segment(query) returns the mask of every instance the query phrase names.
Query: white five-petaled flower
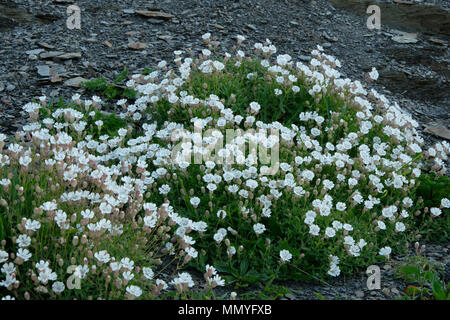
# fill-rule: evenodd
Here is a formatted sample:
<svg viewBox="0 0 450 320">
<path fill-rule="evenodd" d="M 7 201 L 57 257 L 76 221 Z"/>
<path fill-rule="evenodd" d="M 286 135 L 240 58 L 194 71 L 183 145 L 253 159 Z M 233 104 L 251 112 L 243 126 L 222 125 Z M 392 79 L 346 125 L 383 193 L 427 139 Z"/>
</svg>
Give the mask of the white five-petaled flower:
<svg viewBox="0 0 450 320">
<path fill-rule="evenodd" d="M 282 262 L 287 262 L 291 260 L 292 256 L 292 254 L 287 250 L 284 249 L 280 251 L 280 258 Z"/>
<path fill-rule="evenodd" d="M 258 234 L 258 235 L 263 233 L 266 229 L 265 225 L 261 224 L 262 223 L 258 223 L 253 226 L 253 228 L 255 233 Z"/>
<path fill-rule="evenodd" d="M 133 285 L 131 285 L 126 288 L 126 292 L 133 296 L 133 297 L 137 298 L 141 296 L 142 294 L 142 289 L 140 287 Z"/>
<path fill-rule="evenodd" d="M 387 257 L 391 254 L 392 250 L 390 247 L 386 246 L 386 247 L 381 248 L 379 252 L 380 255 Z"/>
</svg>

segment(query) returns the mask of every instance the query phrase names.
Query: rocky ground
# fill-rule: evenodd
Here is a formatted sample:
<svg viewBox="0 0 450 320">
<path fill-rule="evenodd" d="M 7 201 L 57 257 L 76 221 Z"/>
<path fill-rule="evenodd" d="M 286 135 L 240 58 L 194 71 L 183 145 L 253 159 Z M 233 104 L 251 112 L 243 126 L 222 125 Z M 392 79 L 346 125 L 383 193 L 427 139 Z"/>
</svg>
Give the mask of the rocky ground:
<svg viewBox="0 0 450 320">
<path fill-rule="evenodd" d="M 380 289 L 369 290 L 367 286 L 368 275 L 363 271 L 358 275 L 348 279 L 340 277 L 331 281 L 327 281 L 328 285 L 288 283 L 285 287 L 291 290 L 291 294 L 287 294 L 284 298 L 291 299 L 318 299 L 317 293 L 330 300 L 340 299 L 349 300 L 389 300 L 402 297 L 404 291 L 408 284 L 398 277 L 395 273 L 396 266 L 401 265 L 410 257 L 416 254 L 414 248 L 411 247 L 407 254 L 399 256 L 394 256 L 390 262 L 386 264 L 379 264 L 381 272 L 381 278 Z M 425 250 L 422 254 L 428 261 L 445 270 L 445 276 L 447 283 L 450 282 L 450 243 L 445 244 L 430 244 L 426 245 Z"/>
<path fill-rule="evenodd" d="M 76 3 L 72 0 L 0 0 L 0 132 L 13 133 L 26 122 L 21 106 L 39 96 L 70 98 L 75 92 L 84 93 L 84 89 L 79 87 L 79 80 L 101 77 L 111 80 L 126 68 L 133 73 L 141 72 L 163 59 L 172 60 L 173 51 L 201 47 L 201 34 L 211 32 L 229 49 L 235 42 L 235 36 L 241 34 L 247 37 L 246 44 L 250 46 L 267 38 L 273 41 L 280 53 L 288 53 L 295 59 L 307 61 L 309 52 L 319 44 L 330 54 L 336 56 L 342 63 L 342 73 L 349 78 L 363 80 L 363 73 L 375 66 L 381 75 L 374 87 L 398 103 L 418 120 L 427 143 L 450 138 L 450 83 L 449 78 L 450 2 L 446 0 L 249 0 L 175 0 L 155 1 L 133 0 L 77 0 L 76 4 L 81 10 L 81 30 L 67 28 L 67 6 Z M 315 298 L 314 292 L 320 292 L 327 298 L 393 298 L 396 290 L 401 291 L 400 285 L 393 280 L 386 280 L 390 295 L 380 291 L 364 292 L 366 275 L 360 279 L 338 280 L 331 287 L 325 286 L 312 287 L 296 285 L 298 293 L 293 298 Z M 368 16 L 366 9 L 373 3 L 381 8 L 381 30 L 368 30 L 366 23 Z M 441 262 L 448 261 L 448 245 L 440 245 L 433 252 L 441 255 Z M 149 18 L 139 14 L 140 9 L 161 11 L 156 17 Z M 387 279 L 390 271 L 385 271 Z"/>
</svg>

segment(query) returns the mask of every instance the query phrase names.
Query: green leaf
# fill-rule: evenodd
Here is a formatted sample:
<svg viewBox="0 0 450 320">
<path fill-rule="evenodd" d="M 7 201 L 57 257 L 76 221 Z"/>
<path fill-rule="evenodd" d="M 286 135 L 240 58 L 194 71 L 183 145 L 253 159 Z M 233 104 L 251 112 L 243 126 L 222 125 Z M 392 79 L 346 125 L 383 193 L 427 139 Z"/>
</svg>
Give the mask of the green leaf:
<svg viewBox="0 0 450 320">
<path fill-rule="evenodd" d="M 245 259 L 241 261 L 240 268 L 240 275 L 245 275 L 248 269 L 249 265 L 248 261 L 249 260 Z"/>
<path fill-rule="evenodd" d="M 322 300 L 326 300 L 326 298 L 321 294 L 317 292 L 314 292 L 314 294 L 317 298 L 318 296 L 318 299 Z"/>
<path fill-rule="evenodd" d="M 436 300 L 446 300 L 447 294 L 443 289 L 443 283 L 436 278 L 431 282 L 434 298 L 435 296 Z"/>
<path fill-rule="evenodd" d="M 413 275 L 420 276 L 420 269 L 417 267 L 410 265 L 406 266 L 402 266 L 399 271 L 405 275 Z"/>
<path fill-rule="evenodd" d="M 126 69 L 123 71 L 118 75 L 114 81 L 115 84 L 116 82 L 116 84 L 121 82 L 126 79 L 128 74 L 128 70 Z"/>
<path fill-rule="evenodd" d="M 420 295 L 422 292 L 423 291 L 418 288 L 419 287 L 413 286 L 408 286 L 405 291 L 406 294 L 410 296 L 416 295 Z"/>
</svg>

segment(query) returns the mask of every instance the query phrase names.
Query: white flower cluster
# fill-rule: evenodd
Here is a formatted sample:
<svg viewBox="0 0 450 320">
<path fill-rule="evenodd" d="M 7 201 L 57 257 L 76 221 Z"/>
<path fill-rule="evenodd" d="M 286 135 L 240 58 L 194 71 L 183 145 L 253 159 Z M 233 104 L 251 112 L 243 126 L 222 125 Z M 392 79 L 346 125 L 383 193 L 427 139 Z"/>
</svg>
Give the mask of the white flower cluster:
<svg viewBox="0 0 450 320">
<path fill-rule="evenodd" d="M 422 139 L 416 130 L 418 124 L 411 117 L 374 90 L 368 92 L 360 82 L 342 78 L 335 68 L 340 67 L 340 61 L 324 53 L 319 45 L 308 65 L 294 62 L 289 55 L 278 55 L 272 65 L 270 58 L 278 50 L 268 41 L 255 44 L 255 52 L 262 55 L 260 62 L 266 77 L 274 80 L 274 94 L 277 98 L 300 93 L 299 79 L 303 79 L 309 95 L 318 104 L 333 91 L 345 102 L 341 110 L 303 109 L 289 126 L 276 121 L 262 121 L 260 117 L 266 107 L 263 101 L 250 101 L 244 114 L 232 110 L 232 102 L 210 93 L 203 100 L 187 91 L 185 84 L 192 80 L 194 69 L 205 77 L 223 76 L 228 67 L 227 58 L 235 68 L 245 63 L 245 53 L 239 50 L 234 58 L 227 53 L 223 61 L 213 60 L 211 50 L 203 49 L 198 63 L 191 58 L 182 58 L 182 52 L 175 52 L 177 70 L 168 69 L 166 62 L 160 62 L 158 69 L 147 75 L 133 75 L 126 86 L 139 94 L 134 103 L 123 99 L 117 102 L 121 118 L 129 121 L 129 125 L 117 129 L 114 135 L 99 134 L 107 122 L 96 118 L 103 101 L 97 97 L 82 102 L 80 95 L 72 98 L 84 112 L 70 108 L 59 108 L 42 121 L 31 122 L 20 135 L 21 143 L 12 143 L 3 151 L 0 143 L 0 186 L 7 193 L 14 179 L 8 173 L 11 164 L 31 180 L 49 176 L 44 185 L 54 198 L 36 199 L 32 216 L 22 219 L 14 231 L 14 245 L 0 252 L 3 278 L 0 285 L 10 290 L 28 281 L 44 292 L 61 295 L 65 292 L 61 269 L 65 265 L 64 256 L 55 254 L 55 260 L 42 257 L 41 245 L 59 250 L 71 242 L 78 258 L 67 255 L 75 267 L 75 278 L 87 281 L 101 275 L 116 288 L 111 298 L 126 296 L 132 299 L 159 293 L 169 287 L 163 279 L 154 279 L 160 253 L 176 255 L 183 266 L 200 254 L 192 245 L 202 242 L 212 243 L 219 252 L 224 245 L 227 258 L 256 248 L 255 243 L 267 236 L 274 244 L 276 259 L 284 263 L 301 259 L 286 249 L 280 250 L 275 245 L 282 240 L 301 251 L 301 243 L 325 249 L 330 260 L 328 275 L 336 277 L 341 273 L 338 262 L 370 254 L 391 255 L 391 249 L 384 240 L 392 234 L 406 232 L 411 225 L 417 203 L 408 197 L 421 173 L 421 164 L 414 160 L 423 153 L 434 161 L 432 169 L 443 174 L 450 145 L 442 141 L 424 153 Z M 271 164 L 275 171 L 261 163 L 261 156 L 241 149 L 246 143 L 258 143 L 272 150 L 279 150 L 280 159 Z M 198 165 L 189 160 L 192 154 L 207 155 L 224 137 L 228 129 L 248 131 L 219 147 L 214 157 Z M 189 273 L 182 272 L 168 283 L 182 293 L 195 286 L 195 281 Z M 206 267 L 205 280 L 211 288 L 225 284 L 212 265 Z M 110 248 L 111 243 L 119 243 L 125 239 L 133 239 L 129 257 Z M 37 121 L 40 108 L 45 108 L 45 98 L 40 103 L 30 103 L 23 108 Z M 449 199 L 442 199 L 440 208 L 430 208 L 431 215 L 437 217 L 450 207 Z M 57 230 L 58 237 L 47 237 L 39 247 L 30 244 L 38 242 L 49 229 Z M 88 123 L 95 124 L 98 135 L 85 133 Z M 277 218 L 283 227 L 278 238 L 273 226 Z M 217 160 L 233 156 L 237 161 L 231 165 Z M 162 110 L 168 115 L 163 122 L 156 120 Z M 31 278 L 17 280 L 17 268 L 24 268 L 19 276 Z M 152 264 L 137 257 L 148 254 Z M 206 33 L 202 39 L 209 44 L 212 36 Z M 375 80 L 379 74 L 373 69 L 369 76 Z M 185 121 L 176 120 L 180 113 L 186 116 Z M 263 135 L 265 129 L 279 134 Z M 20 195 L 24 190 L 14 182 Z M 390 192 L 398 198 L 389 198 Z M 11 253 L 15 260 L 8 261 Z"/>
</svg>

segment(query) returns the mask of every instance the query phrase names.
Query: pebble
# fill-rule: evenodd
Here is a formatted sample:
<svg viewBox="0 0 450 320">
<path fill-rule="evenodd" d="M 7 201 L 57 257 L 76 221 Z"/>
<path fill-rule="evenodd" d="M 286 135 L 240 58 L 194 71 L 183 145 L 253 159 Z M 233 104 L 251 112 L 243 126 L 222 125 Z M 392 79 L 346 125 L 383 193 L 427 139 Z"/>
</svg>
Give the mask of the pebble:
<svg viewBox="0 0 450 320">
<path fill-rule="evenodd" d="M 81 52 L 70 52 L 72 53 L 67 53 L 60 55 L 59 55 L 54 58 L 58 59 L 65 60 L 73 59 L 77 59 L 81 58 Z"/>
<path fill-rule="evenodd" d="M 383 294 L 388 295 L 392 294 L 391 293 L 390 289 L 386 287 L 382 289 Z"/>
<path fill-rule="evenodd" d="M 45 51 L 44 49 L 33 49 L 35 50 L 31 50 L 24 52 L 28 55 L 37 55 Z"/>
<path fill-rule="evenodd" d="M 39 75 L 43 77 L 48 77 L 50 74 L 50 67 L 47 65 L 39 65 L 36 67 Z"/>
<path fill-rule="evenodd" d="M 55 97 L 59 95 L 59 90 L 57 89 L 55 89 L 51 91 L 50 94 L 51 97 Z"/>
<path fill-rule="evenodd" d="M 298 56 L 298 59 L 305 62 L 309 62 L 311 58 L 311 57 L 303 55 L 299 55 L 301 56 Z"/>
<path fill-rule="evenodd" d="M 64 54 L 64 52 L 58 51 L 48 51 L 50 52 L 45 52 L 40 54 L 40 58 L 42 59 L 46 59 L 56 57 Z"/>
<path fill-rule="evenodd" d="M 81 87 L 81 82 L 85 82 L 89 80 L 86 79 L 81 77 L 77 77 L 70 79 L 64 82 L 64 85 L 77 88 L 80 87 Z"/>
<path fill-rule="evenodd" d="M 361 298 L 363 298 L 365 294 L 364 293 L 363 291 L 359 290 L 355 292 L 356 297 Z"/>
<path fill-rule="evenodd" d="M 12 91 L 17 87 L 15 85 L 9 84 L 8 86 L 7 84 L 6 90 L 8 91 Z"/>
<path fill-rule="evenodd" d="M 291 300 L 295 300 L 296 298 L 293 294 L 289 293 L 284 295 L 286 296 L 285 297 Z"/>
<path fill-rule="evenodd" d="M 2 82 L 0 82 L 0 92 L 2 92 L 5 88 Z"/>
<path fill-rule="evenodd" d="M 161 24 L 165 21 L 158 19 L 151 18 L 146 21 L 152 24 Z"/>
</svg>

